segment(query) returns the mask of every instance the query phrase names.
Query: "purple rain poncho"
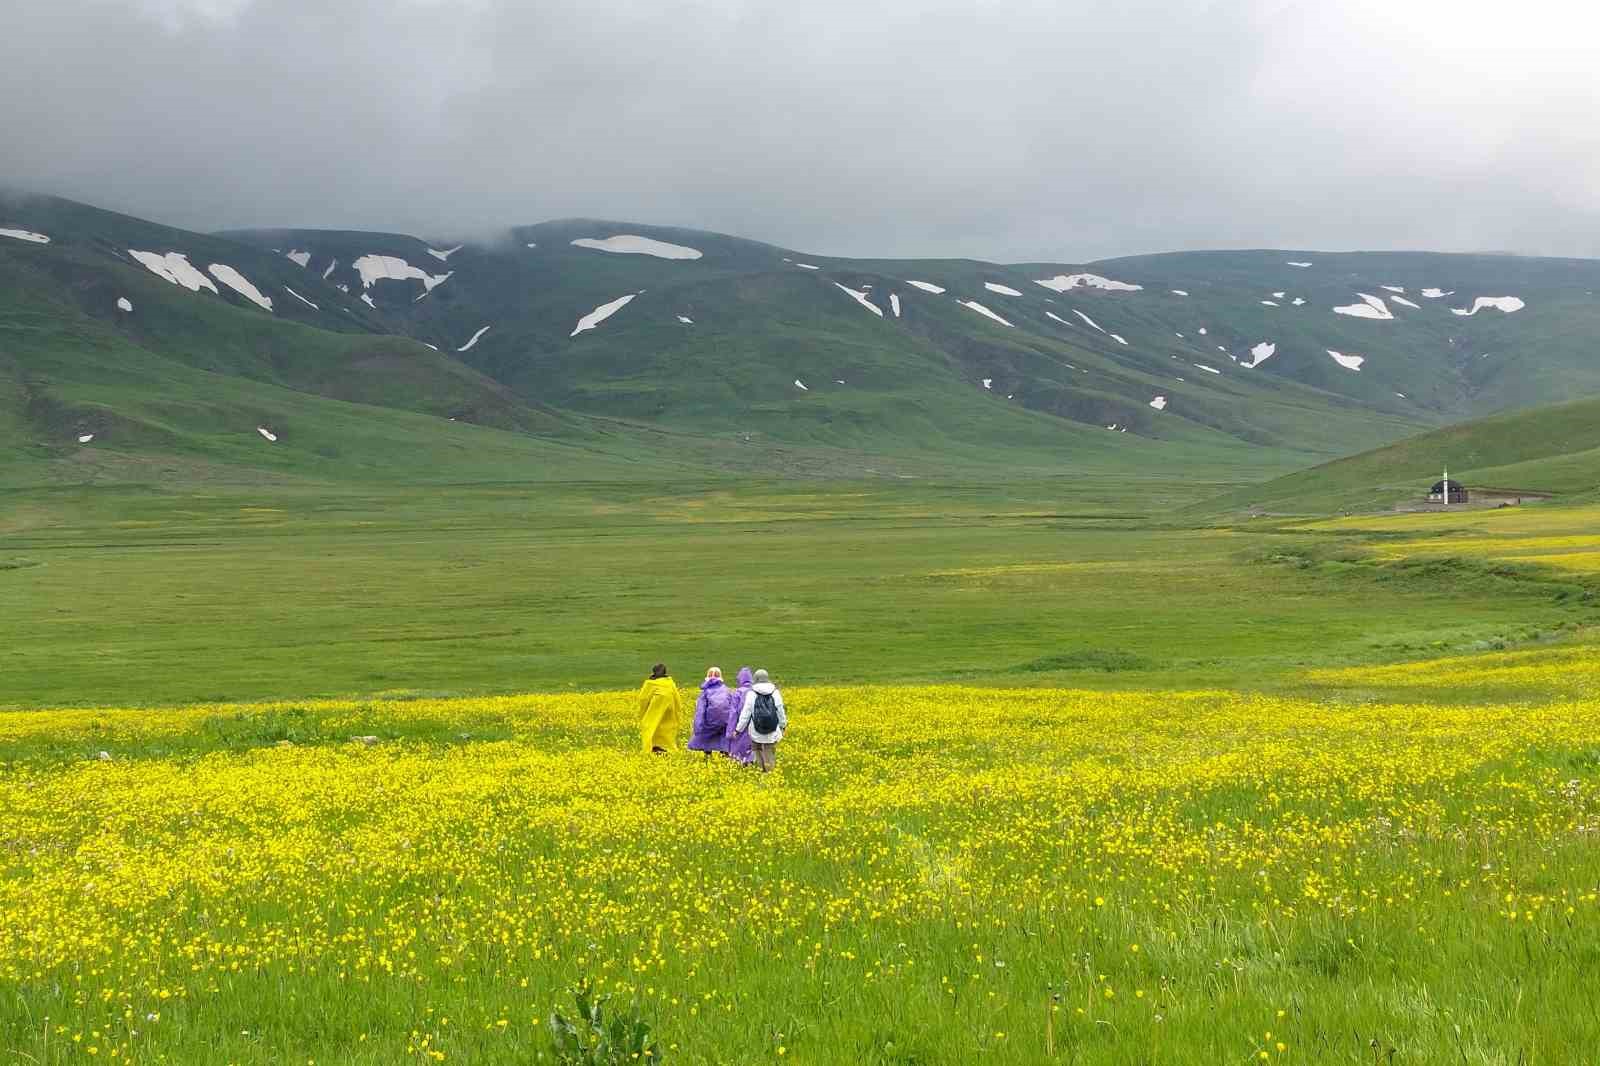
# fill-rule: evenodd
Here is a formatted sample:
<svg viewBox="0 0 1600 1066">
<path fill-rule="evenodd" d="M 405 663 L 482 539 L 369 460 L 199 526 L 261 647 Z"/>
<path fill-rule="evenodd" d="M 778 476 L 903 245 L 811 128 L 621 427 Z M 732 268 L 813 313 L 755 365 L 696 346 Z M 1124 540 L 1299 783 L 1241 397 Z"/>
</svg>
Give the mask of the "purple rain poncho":
<svg viewBox="0 0 1600 1066">
<path fill-rule="evenodd" d="M 753 761 L 753 742 L 748 728 L 743 734 L 735 734 L 735 728 L 747 694 L 751 690 L 753 677 L 750 667 L 740 668 L 738 676 L 738 688 L 732 694 L 731 712 L 727 725 L 727 745 L 726 750 L 729 756 L 742 763 L 749 763 Z"/>
<path fill-rule="evenodd" d="M 737 702 L 734 694 L 719 677 L 704 681 L 696 703 L 691 739 L 686 747 L 695 751 L 728 753 L 729 743 L 730 721 L 736 722 L 741 705 Z"/>
</svg>

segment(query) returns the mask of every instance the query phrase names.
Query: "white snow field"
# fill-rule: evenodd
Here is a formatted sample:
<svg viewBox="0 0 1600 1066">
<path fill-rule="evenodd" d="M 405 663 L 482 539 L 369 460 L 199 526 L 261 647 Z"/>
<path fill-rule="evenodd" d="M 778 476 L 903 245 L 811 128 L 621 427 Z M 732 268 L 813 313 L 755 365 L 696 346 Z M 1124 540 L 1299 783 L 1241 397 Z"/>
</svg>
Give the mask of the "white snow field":
<svg viewBox="0 0 1600 1066">
<path fill-rule="evenodd" d="M 1169 290 L 1172 294 L 1186 297 L 1190 295 L 1188 291 L 1176 289 Z"/>
<path fill-rule="evenodd" d="M 1524 301 L 1520 298 L 1512 296 L 1500 297 L 1477 297 L 1470 309 L 1451 308 L 1454 314 L 1462 316 L 1470 316 L 1483 309 L 1490 308 L 1498 309 L 1504 313 L 1511 313 L 1521 310 L 1526 306 Z"/>
<path fill-rule="evenodd" d="M 1209 373 L 1218 375 L 1222 374 L 1220 370 L 1203 364 L 1193 363 L 1192 365 L 1201 370 Z"/>
<path fill-rule="evenodd" d="M 289 259 L 302 268 L 306 268 L 313 254 L 308 251 L 292 250 L 285 254 L 285 258 Z"/>
<path fill-rule="evenodd" d="M 1165 409 L 1167 405 L 1167 398 L 1163 395 L 1157 395 L 1149 402 L 1149 406 L 1156 410 L 1161 411 Z"/>
<path fill-rule="evenodd" d="M 893 316 L 897 318 L 901 317 L 901 309 L 900 300 L 898 294 L 890 294 L 890 302 Z"/>
<path fill-rule="evenodd" d="M 460 251 L 464 245 L 458 245 L 446 250 L 438 250 L 431 247 L 427 248 L 428 254 L 442 262 L 447 261 L 450 256 L 456 252 Z"/>
<path fill-rule="evenodd" d="M 353 265 L 360 275 L 365 289 L 369 288 L 378 280 L 402 280 L 415 279 L 423 281 L 426 293 L 448 279 L 452 274 L 431 275 L 402 258 L 375 254 L 369 254 L 356 259 Z"/>
<path fill-rule="evenodd" d="M 92 433 L 87 433 L 77 435 L 77 442 L 81 444 L 86 444 L 92 442 L 96 436 Z"/>
<path fill-rule="evenodd" d="M 1256 368 L 1275 355 L 1276 349 L 1275 343 L 1262 341 L 1251 347 L 1252 361 L 1239 364 L 1247 368 Z"/>
<path fill-rule="evenodd" d="M 1378 320 L 1391 320 L 1395 317 L 1385 304 L 1383 298 L 1363 293 L 1358 293 L 1363 303 L 1333 307 L 1333 313 L 1354 317 Z"/>
<path fill-rule="evenodd" d="M 1092 328 L 1103 333 L 1106 331 L 1101 327 L 1089 316 L 1085 313 L 1077 309 L 1073 309 L 1073 313 L 1078 316 L 1081 320 Z"/>
<path fill-rule="evenodd" d="M 1142 286 L 1109 279 L 1099 275 L 1088 273 L 1079 273 L 1070 275 L 1060 274 L 1048 279 L 1036 279 L 1036 284 L 1059 293 L 1063 293 L 1077 287 L 1097 288 L 1108 291 L 1141 291 Z"/>
<path fill-rule="evenodd" d="M 218 294 L 217 288 L 210 279 L 188 262 L 186 254 L 181 252 L 159 253 L 129 249 L 130 255 L 152 272 L 173 284 L 179 285 L 191 291 L 198 291 L 201 287 Z"/>
<path fill-rule="evenodd" d="M 991 282 L 985 282 L 985 289 L 995 293 L 1010 296 L 1019 297 L 1023 294 L 1015 289 L 1005 285 Z"/>
<path fill-rule="evenodd" d="M 0 228 L 0 236 L 7 237 L 32 243 L 50 244 L 50 238 L 46 235 L 40 233 L 18 229 Z"/>
<path fill-rule="evenodd" d="M 456 349 L 457 352 L 464 352 L 470 350 L 491 327 L 488 324 L 478 329 L 465 344 Z"/>
<path fill-rule="evenodd" d="M 275 442 L 279 439 L 274 432 L 265 427 L 258 426 L 257 431 L 263 438 L 270 442 Z"/>
<path fill-rule="evenodd" d="M 1286 261 L 1287 265 L 1298 268 L 1308 268 L 1312 266 L 1312 262 L 1306 261 Z"/>
<path fill-rule="evenodd" d="M 618 235 L 604 239 L 584 238 L 572 240 L 571 244 L 577 247 L 618 254 L 641 254 L 669 260 L 694 260 L 702 258 L 702 253 L 694 248 L 635 235 Z"/>
<path fill-rule="evenodd" d="M 1436 287 L 1429 287 L 1421 290 L 1422 294 L 1425 298 L 1436 299 L 1446 297 L 1454 294 L 1455 290 L 1446 291 Z"/>
<path fill-rule="evenodd" d="M 959 301 L 962 305 L 1003 325 L 1011 328 L 1013 324 L 1003 318 L 982 304 L 975 301 Z"/>
<path fill-rule="evenodd" d="M 680 314 L 676 316 L 678 322 L 683 324 L 692 325 L 693 321 L 690 317 Z"/>
<path fill-rule="evenodd" d="M 132 312 L 134 308 L 132 302 L 125 297 L 119 297 L 115 305 L 121 310 L 125 312 Z"/>
<path fill-rule="evenodd" d="M 288 286 L 284 286 L 285 290 L 296 299 L 316 310 L 320 310 L 320 306 L 306 298 Z"/>
<path fill-rule="evenodd" d="M 923 291 L 934 294 L 943 294 L 947 289 L 929 282 L 914 280 L 908 280 L 907 283 Z"/>
<path fill-rule="evenodd" d="M 247 279 L 234 268 L 226 264 L 213 263 L 208 266 L 208 272 L 214 277 L 242 296 L 268 311 L 272 311 L 273 305 L 271 298 L 264 295 Z"/>
<path fill-rule="evenodd" d="M 1420 309 L 1420 305 L 1415 303 L 1403 296 L 1396 295 L 1389 297 L 1390 302 L 1415 309 Z"/>
<path fill-rule="evenodd" d="M 625 306 L 639 294 L 631 293 L 597 307 L 579 320 L 569 337 L 574 337 L 581 333 L 594 328 Z"/>
<path fill-rule="evenodd" d="M 1360 371 L 1361 367 L 1365 360 L 1364 356 L 1345 354 L 1330 349 L 1326 352 L 1338 365 L 1352 371 Z"/>
<path fill-rule="evenodd" d="M 796 387 L 802 391 L 809 391 L 808 387 L 799 379 L 797 377 L 793 382 Z"/>
<path fill-rule="evenodd" d="M 865 291 L 851 289 L 835 281 L 835 287 L 846 293 L 859 304 L 880 318 L 884 316 L 882 309 L 871 303 L 868 299 Z"/>
</svg>

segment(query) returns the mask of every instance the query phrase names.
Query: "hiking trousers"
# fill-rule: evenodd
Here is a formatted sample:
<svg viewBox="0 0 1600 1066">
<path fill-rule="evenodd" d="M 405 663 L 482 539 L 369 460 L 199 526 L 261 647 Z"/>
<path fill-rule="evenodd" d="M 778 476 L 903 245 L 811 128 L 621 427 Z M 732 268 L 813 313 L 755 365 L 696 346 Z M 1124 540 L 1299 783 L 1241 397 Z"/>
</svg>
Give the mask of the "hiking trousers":
<svg viewBox="0 0 1600 1066">
<path fill-rule="evenodd" d="M 775 757 L 776 743 L 754 742 L 753 747 L 755 762 L 763 772 L 769 772 L 775 767 Z"/>
</svg>

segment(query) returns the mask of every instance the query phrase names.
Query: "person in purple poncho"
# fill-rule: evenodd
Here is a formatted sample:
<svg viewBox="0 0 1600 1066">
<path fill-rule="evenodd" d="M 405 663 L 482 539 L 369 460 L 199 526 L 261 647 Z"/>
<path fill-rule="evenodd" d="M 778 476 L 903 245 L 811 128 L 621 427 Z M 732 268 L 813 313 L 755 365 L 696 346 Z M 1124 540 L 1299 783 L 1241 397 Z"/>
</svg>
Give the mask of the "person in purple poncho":
<svg viewBox="0 0 1600 1066">
<path fill-rule="evenodd" d="M 730 757 L 743 764 L 748 764 L 754 761 L 753 742 L 748 730 L 742 733 L 737 732 L 737 722 L 747 696 L 752 687 L 753 679 L 751 668 L 747 666 L 740 668 L 737 678 L 738 686 L 733 695 L 732 712 L 727 723 L 727 751 Z"/>
<path fill-rule="evenodd" d="M 691 738 L 687 746 L 691 750 L 705 752 L 707 759 L 713 753 L 729 754 L 729 721 L 736 721 L 741 706 L 732 690 L 725 685 L 720 668 L 713 666 L 708 670 L 696 702 Z"/>
</svg>

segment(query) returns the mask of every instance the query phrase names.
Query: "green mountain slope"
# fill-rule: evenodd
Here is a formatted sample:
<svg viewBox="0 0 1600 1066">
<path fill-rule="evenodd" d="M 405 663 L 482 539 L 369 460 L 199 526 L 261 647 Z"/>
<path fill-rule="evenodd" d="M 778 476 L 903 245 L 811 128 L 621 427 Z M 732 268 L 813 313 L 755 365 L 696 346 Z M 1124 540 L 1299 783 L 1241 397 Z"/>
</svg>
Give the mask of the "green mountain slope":
<svg viewBox="0 0 1600 1066">
<path fill-rule="evenodd" d="M 1445 468 L 1470 491 L 1578 495 L 1600 490 L 1600 399 L 1585 400 L 1514 411 L 1460 423 L 1235 492 L 1200 507 L 1210 511 L 1254 508 L 1274 513 L 1327 513 L 1339 509 L 1364 510 L 1383 508 L 1420 499 Z"/>
<path fill-rule="evenodd" d="M 42 419 L 36 412 L 117 380 L 119 366 L 151 359 L 209 374 L 372 407 L 408 410 L 562 441 L 601 439 L 651 452 L 667 434 L 682 455 L 716 455 L 718 465 L 845 463 L 867 471 L 873 457 L 946 468 L 1080 472 L 1205 469 L 1258 478 L 1375 446 L 1487 409 L 1600 391 L 1600 364 L 1591 349 L 1600 267 L 1592 262 L 1501 257 L 1262 251 L 1136 257 L 1088 265 L 834 259 L 699 231 L 575 219 L 514 228 L 492 241 L 432 242 L 406 235 L 299 229 L 196 235 L 57 199 L 0 200 L 0 226 L 48 235 L 49 243 L 0 238 L 0 323 L 9 375 L 31 398 L 0 428 L 9 446 L 59 446 L 68 418 Z M 142 447 L 196 449 L 195 437 L 140 437 Z M 124 354 L 108 361 L 85 354 L 109 346 Z M 1467 316 L 1479 296 L 1497 300 Z"/>
</svg>

